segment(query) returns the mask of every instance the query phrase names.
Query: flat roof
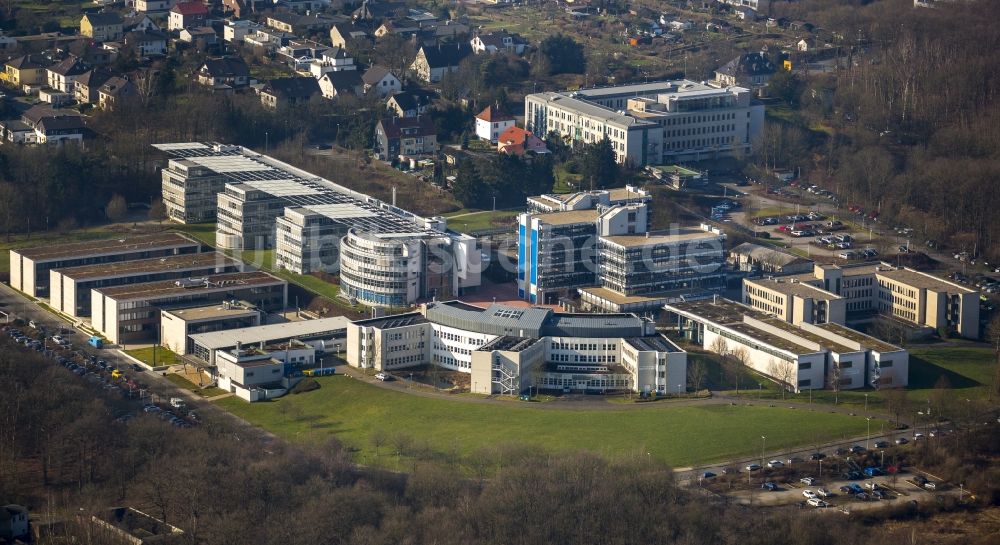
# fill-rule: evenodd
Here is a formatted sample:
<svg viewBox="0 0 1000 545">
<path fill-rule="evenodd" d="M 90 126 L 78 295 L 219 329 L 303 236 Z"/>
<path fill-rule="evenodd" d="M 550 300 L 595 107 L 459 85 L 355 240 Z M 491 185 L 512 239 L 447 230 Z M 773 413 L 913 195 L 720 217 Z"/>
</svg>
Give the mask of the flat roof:
<svg viewBox="0 0 1000 545">
<path fill-rule="evenodd" d="M 719 297 L 711 299 L 705 299 L 672 303 L 668 303 L 668 306 L 683 312 L 701 316 L 710 321 L 723 325 L 730 324 L 743 323 L 743 316 L 748 316 L 762 320 L 770 316 L 742 303 Z"/>
<path fill-rule="evenodd" d="M 356 325 L 368 327 L 375 327 L 381 329 L 387 329 L 410 326 L 429 322 L 420 312 L 410 312 L 401 314 L 380 317 L 351 322 Z"/>
<path fill-rule="evenodd" d="M 627 129 L 634 126 L 654 126 L 654 123 L 637 119 L 631 115 L 618 113 L 617 111 L 586 100 L 577 99 L 562 93 L 552 92 L 545 92 L 531 95 L 539 98 L 548 104 L 566 108 L 573 111 L 577 115 L 582 115 L 608 123 L 617 125 Z"/>
<path fill-rule="evenodd" d="M 903 351 L 904 349 L 858 331 L 836 323 L 824 323 L 822 324 L 812 324 L 818 327 L 827 330 L 835 334 L 850 340 L 857 342 L 863 346 L 870 348 L 879 352 L 888 352 Z"/>
<path fill-rule="evenodd" d="M 134 299 L 152 300 L 186 293 L 213 290 L 225 290 L 237 287 L 243 287 L 279 284 L 287 284 L 286 281 L 261 271 L 243 272 L 210 275 L 197 280 L 206 280 L 185 287 L 182 280 L 169 280 L 109 287 L 96 289 L 92 291 L 118 301 Z"/>
<path fill-rule="evenodd" d="M 815 354 L 818 351 L 810 349 L 787 338 L 779 336 L 757 328 L 747 323 L 735 323 L 724 325 L 728 328 L 743 334 L 749 337 L 763 342 L 774 347 L 796 355 Z"/>
<path fill-rule="evenodd" d="M 49 244 L 42 246 L 24 248 L 11 250 L 11 252 L 35 261 L 50 261 L 91 256 L 110 255 L 125 253 L 134 251 L 183 246 L 200 246 L 201 243 L 176 232 L 166 232 L 148 235 L 127 235 L 87 241 L 61 244 Z"/>
<path fill-rule="evenodd" d="M 212 350 L 233 347 L 238 343 L 242 345 L 249 345 L 264 342 L 264 344 L 278 340 L 313 336 L 323 333 L 344 330 L 350 322 L 347 318 L 341 316 L 336 317 L 272 324 L 189 335 L 190 339 L 197 345 Z"/>
<path fill-rule="evenodd" d="M 208 306 L 166 310 L 160 311 L 164 314 L 167 314 L 182 320 L 193 322 L 247 315 L 254 315 L 260 313 L 256 309 L 239 306 L 228 306 L 217 304 Z"/>
<path fill-rule="evenodd" d="M 613 290 L 603 287 L 587 287 L 585 288 L 578 288 L 579 291 L 584 292 L 594 297 L 616 304 L 653 303 L 666 300 L 668 295 L 658 296 L 627 296 Z"/>
<path fill-rule="evenodd" d="M 792 265 L 813 263 L 812 260 L 787 252 L 775 248 L 747 242 L 738 245 L 730 249 L 730 254 L 744 255 L 757 260 L 765 262 L 769 264 L 785 267 Z"/>
<path fill-rule="evenodd" d="M 784 294 L 823 300 L 838 300 L 843 298 L 833 293 L 807 283 L 799 281 L 790 281 L 783 278 L 774 278 L 772 279 L 744 279 L 745 283 Z"/>
<path fill-rule="evenodd" d="M 880 268 L 876 273 L 877 275 L 918 288 L 938 291 L 964 293 L 976 293 L 974 290 L 955 284 L 925 273 L 911 269 L 903 268 L 886 270 Z"/>
<path fill-rule="evenodd" d="M 532 216 L 543 222 L 552 225 L 567 225 L 581 223 L 595 222 L 599 216 L 597 209 L 589 209 L 587 210 L 580 210 L 553 212 Z"/>
<path fill-rule="evenodd" d="M 624 247 L 640 247 L 644 246 L 668 244 L 703 239 L 717 239 L 725 236 L 696 228 L 688 227 L 685 227 L 661 234 L 650 233 L 649 235 L 625 235 L 607 236 L 601 237 L 601 241 L 606 241 Z"/>
<path fill-rule="evenodd" d="M 769 325 L 786 331 L 792 336 L 816 343 L 822 347 L 839 354 L 863 351 L 863 347 L 859 350 L 827 338 L 808 331 L 775 317 L 769 317 L 762 320 L 760 320 Z"/>
<path fill-rule="evenodd" d="M 211 267 L 226 267 L 240 264 L 240 262 L 221 253 L 215 252 L 202 252 L 204 253 L 185 254 L 156 258 L 110 263 L 106 263 L 54 269 L 52 270 L 76 281 L 112 277 L 123 277 L 148 273 L 178 271 Z"/>
<path fill-rule="evenodd" d="M 636 337 L 624 339 L 624 341 L 640 351 L 650 351 L 669 352 L 673 353 L 684 352 L 677 345 L 665 337 L 661 336 Z"/>
</svg>

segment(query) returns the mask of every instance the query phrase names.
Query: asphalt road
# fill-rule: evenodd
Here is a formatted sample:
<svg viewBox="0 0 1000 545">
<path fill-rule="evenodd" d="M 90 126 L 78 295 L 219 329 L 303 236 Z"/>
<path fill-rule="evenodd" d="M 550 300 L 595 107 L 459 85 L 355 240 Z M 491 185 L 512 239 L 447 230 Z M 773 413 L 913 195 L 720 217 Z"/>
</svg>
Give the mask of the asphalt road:
<svg viewBox="0 0 1000 545">
<path fill-rule="evenodd" d="M 31 320 L 45 328 L 49 335 L 57 333 L 60 328 L 73 329 L 73 334 L 62 335 L 71 342 L 74 349 L 97 356 L 121 369 L 132 369 L 134 361 L 123 356 L 116 349 L 94 349 L 87 343 L 89 335 L 51 313 L 34 302 L 30 301 L 6 284 L 0 283 L 0 310 L 27 321 Z M 185 399 L 187 405 L 198 414 L 202 423 L 225 422 L 234 427 L 237 440 L 242 440 L 241 436 L 248 437 L 259 436 L 265 443 L 275 440 L 275 436 L 220 408 L 189 391 L 179 388 L 165 378 L 163 374 L 153 371 L 143 364 L 144 372 L 129 371 L 125 372 L 148 386 L 149 394 L 159 399 L 177 397 Z M 135 413 L 139 415 L 138 404 Z"/>
</svg>

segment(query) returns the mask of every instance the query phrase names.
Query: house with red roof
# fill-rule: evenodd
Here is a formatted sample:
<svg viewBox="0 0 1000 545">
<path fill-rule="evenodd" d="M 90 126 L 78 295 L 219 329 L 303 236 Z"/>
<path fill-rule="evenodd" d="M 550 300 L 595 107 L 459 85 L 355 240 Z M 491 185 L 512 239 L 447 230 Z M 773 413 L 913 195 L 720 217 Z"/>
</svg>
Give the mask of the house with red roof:
<svg viewBox="0 0 1000 545">
<path fill-rule="evenodd" d="M 209 12 L 204 3 L 191 1 L 178 3 L 171 8 L 169 13 L 168 30 L 173 31 L 179 31 L 187 28 L 204 26 Z"/>
<path fill-rule="evenodd" d="M 497 151 L 504 154 L 522 156 L 526 152 L 541 153 L 550 153 L 544 141 L 536 136 L 531 132 L 525 129 L 515 126 L 511 126 L 498 136 Z"/>
<path fill-rule="evenodd" d="M 475 133 L 477 137 L 495 144 L 498 140 L 499 135 L 515 124 L 514 118 L 502 111 L 499 107 L 491 105 L 476 115 L 475 122 Z"/>
</svg>

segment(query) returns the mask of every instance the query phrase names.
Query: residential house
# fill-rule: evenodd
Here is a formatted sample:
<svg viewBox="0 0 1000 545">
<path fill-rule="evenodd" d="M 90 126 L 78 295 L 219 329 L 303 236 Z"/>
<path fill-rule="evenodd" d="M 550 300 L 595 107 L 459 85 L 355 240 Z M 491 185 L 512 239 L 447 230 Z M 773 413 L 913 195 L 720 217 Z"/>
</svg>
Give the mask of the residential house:
<svg viewBox="0 0 1000 545">
<path fill-rule="evenodd" d="M 387 20 L 380 25 L 374 32 L 375 39 L 379 39 L 391 34 L 400 35 L 406 37 L 410 37 L 415 35 L 419 32 L 421 27 L 418 23 L 410 21 L 400 22 L 389 21 Z"/>
<path fill-rule="evenodd" d="M 45 83 L 47 78 L 47 70 L 43 65 L 41 60 L 29 55 L 25 55 L 6 62 L 2 79 L 8 84 L 19 87 L 26 85 L 36 85 Z"/>
<path fill-rule="evenodd" d="M 268 0 L 222 0 L 222 8 L 224 12 L 231 13 L 237 18 L 248 17 L 259 9 L 265 8 L 268 4 Z"/>
<path fill-rule="evenodd" d="M 47 82 L 49 87 L 60 92 L 66 93 L 70 93 L 74 92 L 74 80 L 92 69 L 77 57 L 72 55 L 62 61 L 52 66 L 47 69 Z"/>
<path fill-rule="evenodd" d="M 421 23 L 417 38 L 422 45 L 431 46 L 447 42 L 453 42 L 459 37 L 467 37 L 471 29 L 468 25 L 451 20 L 446 21 L 434 21 L 425 23 Z"/>
<path fill-rule="evenodd" d="M 315 14 L 302 15 L 291 12 L 275 12 L 268 15 L 266 19 L 266 25 L 277 30 L 298 35 L 305 35 L 330 28 L 336 22 L 333 19 Z"/>
<path fill-rule="evenodd" d="M 364 92 L 364 84 L 359 71 L 355 70 L 330 72 L 323 75 L 318 81 L 321 92 L 324 98 L 332 99 L 345 94 L 349 94 L 359 96 Z"/>
<path fill-rule="evenodd" d="M 0 542 L 9 542 L 13 544 L 14 540 L 25 541 L 29 540 L 29 511 L 25 506 L 11 504 L 0 507 Z"/>
<path fill-rule="evenodd" d="M 496 144 L 501 133 L 514 126 L 515 122 L 513 116 L 505 113 L 498 107 L 491 105 L 475 116 L 475 134 L 479 138 L 490 142 Z"/>
<path fill-rule="evenodd" d="M 436 153 L 437 149 L 436 130 L 432 121 L 428 115 L 409 118 L 400 118 L 396 117 L 380 120 L 376 127 L 376 142 L 375 153 L 377 158 L 383 161 L 393 162 L 402 157 L 411 157 Z"/>
<path fill-rule="evenodd" d="M 9 36 L 7 36 L 4 32 L 0 31 L 0 51 L 6 51 L 14 48 L 17 46 L 18 42 L 16 38 Z"/>
<path fill-rule="evenodd" d="M 379 21 L 387 19 L 392 19 L 408 14 L 408 8 L 402 3 L 383 1 L 381 0 L 374 2 L 370 0 L 363 0 L 362 4 L 352 14 L 353 21 Z"/>
<path fill-rule="evenodd" d="M 124 40 L 125 46 L 133 49 L 138 57 L 145 57 L 166 55 L 167 49 L 168 38 L 166 34 L 155 30 L 149 31 L 135 31 L 127 33 Z"/>
<path fill-rule="evenodd" d="M 99 88 L 110 79 L 114 75 L 109 71 L 102 68 L 95 68 L 74 79 L 74 95 L 78 103 L 83 104 L 93 104 L 99 101 Z"/>
<path fill-rule="evenodd" d="M 801 52 L 805 52 L 809 51 L 809 44 L 806 39 L 801 39 L 796 45 L 797 50 Z"/>
<path fill-rule="evenodd" d="M 544 141 L 536 136 L 531 132 L 516 126 L 511 126 L 499 135 L 497 142 L 497 152 L 512 155 L 521 156 L 528 152 L 540 154 L 550 153 Z"/>
<path fill-rule="evenodd" d="M 160 30 L 160 26 L 148 15 L 144 13 L 137 13 L 125 17 L 123 21 L 123 32 L 152 31 L 156 31 Z"/>
<path fill-rule="evenodd" d="M 365 30 L 350 23 L 339 23 L 332 26 L 330 30 L 330 34 L 331 42 L 334 47 L 346 48 L 349 41 L 368 38 L 368 34 Z"/>
<path fill-rule="evenodd" d="M 519 55 L 523 54 L 527 46 L 527 42 L 518 35 L 509 33 L 505 30 L 493 32 L 478 34 L 470 41 L 472 49 L 475 54 L 480 54 L 484 53 L 493 54 L 500 52 L 512 53 Z"/>
<path fill-rule="evenodd" d="M 112 110 L 126 103 L 139 98 L 139 90 L 137 86 L 126 78 L 116 76 L 111 78 L 100 87 L 99 92 L 98 103 L 101 109 Z"/>
<path fill-rule="evenodd" d="M 382 98 L 402 91 L 402 83 L 388 68 L 376 65 L 366 70 L 362 77 L 364 85 L 363 93 L 375 92 L 378 97 Z"/>
<path fill-rule="evenodd" d="M 205 46 L 212 46 L 218 44 L 218 36 L 213 28 L 205 26 L 187 27 L 179 32 L 179 40 L 186 43 L 194 44 L 200 47 Z"/>
<path fill-rule="evenodd" d="M 741 54 L 715 71 L 715 84 L 721 87 L 739 86 L 751 89 L 759 93 L 765 88 L 769 80 L 777 70 L 776 65 L 768 58 L 766 50 Z"/>
<path fill-rule="evenodd" d="M 207 60 L 198 71 L 197 79 L 199 84 L 210 87 L 215 91 L 230 91 L 247 87 L 250 82 L 250 71 L 244 60 L 239 57 L 223 57 L 225 58 L 211 59 Z"/>
<path fill-rule="evenodd" d="M 260 27 L 249 33 L 244 36 L 243 40 L 248 46 L 255 47 L 259 47 L 267 51 L 272 52 L 289 43 L 295 36 L 289 33 L 266 27 Z"/>
<path fill-rule="evenodd" d="M 457 71 L 460 62 L 473 53 L 469 43 L 453 43 L 451 44 L 442 44 L 435 46 L 424 46 L 420 48 L 411 67 L 421 80 L 432 83 L 439 83 L 446 73 Z"/>
<path fill-rule="evenodd" d="M 80 33 L 97 41 L 116 41 L 122 38 L 123 34 L 123 19 L 118 13 L 110 12 L 101 12 L 84 14 L 80 23 Z"/>
<path fill-rule="evenodd" d="M 72 102 L 74 98 L 73 94 L 49 88 L 43 88 L 38 91 L 38 100 L 41 102 L 52 105 L 54 107 L 58 107 L 66 105 Z"/>
<path fill-rule="evenodd" d="M 397 117 L 415 117 L 425 114 L 432 104 L 439 96 L 435 93 L 430 91 L 416 90 L 403 91 L 389 97 L 386 103 L 387 111 L 394 112 Z"/>
<path fill-rule="evenodd" d="M 318 57 L 311 60 L 308 65 L 308 70 L 310 74 L 317 78 L 321 78 L 324 74 L 331 72 L 350 71 L 356 71 L 357 67 L 354 63 L 353 57 L 349 56 L 345 50 L 338 47 L 325 49 Z"/>
<path fill-rule="evenodd" d="M 204 26 L 208 15 L 208 10 L 204 3 L 200 2 L 189 1 L 176 4 L 170 10 L 168 22 L 168 31 L 179 31 L 186 28 Z"/>
<path fill-rule="evenodd" d="M 159 13 L 168 11 L 176 2 L 176 0 L 135 0 L 134 5 L 135 11 L 142 13 Z"/>
<path fill-rule="evenodd" d="M 82 141 L 86 130 L 82 117 L 71 111 L 53 110 L 46 106 L 34 106 L 22 114 L 21 122 L 29 128 L 31 133 L 22 135 L 22 143 L 31 143 L 60 145 L 67 141 Z M 13 141 L 17 141 L 18 136 L 14 136 Z"/>
<path fill-rule="evenodd" d="M 308 101 L 313 97 L 320 94 L 320 88 L 316 79 L 311 77 L 287 77 L 273 80 L 266 83 L 260 92 L 261 101 L 264 106 L 275 109 Z"/>
<path fill-rule="evenodd" d="M 278 60 L 286 64 L 294 70 L 299 71 L 306 71 L 310 69 L 310 64 L 313 60 L 321 58 L 326 51 L 331 48 L 329 46 L 310 40 L 293 39 L 278 49 L 276 53 Z"/>
<path fill-rule="evenodd" d="M 226 22 L 223 31 L 224 33 L 223 38 L 225 42 L 234 43 L 239 43 L 244 41 L 245 36 L 253 32 L 262 26 L 250 20 L 231 20 Z"/>
<path fill-rule="evenodd" d="M 83 62 L 92 66 L 106 65 L 111 63 L 117 58 L 118 52 L 118 48 L 113 46 L 120 46 L 122 42 L 104 42 L 100 44 L 94 43 L 89 44 L 82 52 L 82 58 Z"/>
</svg>

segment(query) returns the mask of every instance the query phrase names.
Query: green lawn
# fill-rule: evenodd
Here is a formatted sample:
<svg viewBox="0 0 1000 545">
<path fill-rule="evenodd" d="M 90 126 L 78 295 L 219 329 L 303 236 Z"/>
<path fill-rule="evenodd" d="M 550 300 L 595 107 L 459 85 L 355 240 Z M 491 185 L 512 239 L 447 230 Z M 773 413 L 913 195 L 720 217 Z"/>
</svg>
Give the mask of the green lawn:
<svg viewBox="0 0 1000 545">
<path fill-rule="evenodd" d="M 168 366 L 178 364 L 177 355 L 167 348 L 160 346 L 155 349 L 156 362 L 155 366 Z M 153 347 L 128 350 L 125 352 L 134 358 L 139 360 L 149 365 L 153 366 Z"/>
<path fill-rule="evenodd" d="M 449 217 L 448 224 L 450 228 L 464 232 L 492 229 L 509 226 L 513 226 L 516 222 L 516 218 L 519 211 L 515 210 L 504 210 L 486 211 L 466 213 L 457 217 Z"/>
<path fill-rule="evenodd" d="M 31 234 L 31 236 L 19 235 L 12 236 L 9 242 L 5 238 L 0 244 L 0 273 L 10 273 L 9 250 L 13 249 L 43 246 L 53 243 L 67 243 L 110 238 L 122 236 L 120 232 L 112 231 L 102 228 L 91 228 L 89 229 L 81 229 L 64 232 L 51 231 Z"/>
<path fill-rule="evenodd" d="M 457 400 L 427 398 L 383 389 L 349 377 L 339 376 L 318 378 L 323 388 L 306 394 L 287 396 L 271 402 L 251 404 L 231 397 L 217 402 L 220 407 L 287 439 L 319 443 L 332 435 L 359 451 L 361 462 L 392 466 L 399 463 L 394 456 L 386 456 L 394 437 L 404 434 L 426 445 L 432 452 L 468 455 L 479 449 L 505 443 L 530 445 L 556 452 L 591 450 L 611 456 L 643 450 L 678 467 L 759 452 L 760 435 L 768 436 L 768 450 L 823 440 L 864 434 L 864 420 L 839 414 L 754 406 L 705 405 L 700 407 L 663 405 L 632 410 L 569 410 L 539 408 L 517 403 L 501 406 Z M 370 438 L 376 431 L 389 438 L 378 460 Z"/>
</svg>

